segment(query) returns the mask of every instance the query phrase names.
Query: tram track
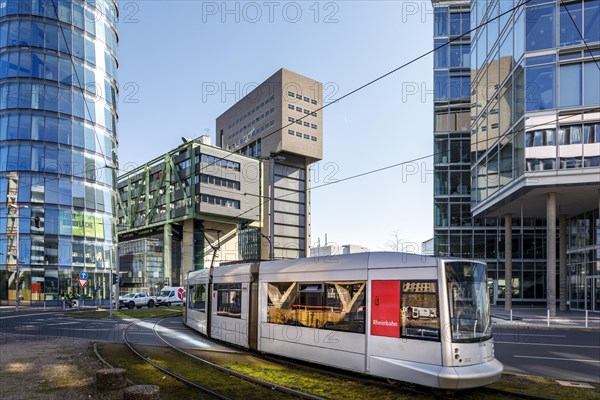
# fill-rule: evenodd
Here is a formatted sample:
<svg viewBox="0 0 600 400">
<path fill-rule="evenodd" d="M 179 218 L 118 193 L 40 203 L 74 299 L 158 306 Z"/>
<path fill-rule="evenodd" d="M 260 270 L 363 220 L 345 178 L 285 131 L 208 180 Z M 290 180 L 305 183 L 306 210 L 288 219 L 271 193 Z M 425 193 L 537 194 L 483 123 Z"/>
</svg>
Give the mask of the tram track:
<svg viewBox="0 0 600 400">
<path fill-rule="evenodd" d="M 231 397 L 226 396 L 211 389 L 206 386 L 193 382 L 176 373 L 172 372 L 165 368 L 159 365 L 143 355 L 133 347 L 132 343 L 128 340 L 128 331 L 139 321 L 134 321 L 126 327 L 123 333 L 123 339 L 125 344 L 129 349 L 129 350 L 146 363 L 152 366 L 162 372 L 181 382 L 202 392 L 221 400 L 235 400 Z"/>
<path fill-rule="evenodd" d="M 381 388 L 392 390 L 400 390 L 409 394 L 421 395 L 443 400 L 455 400 L 461 396 L 456 396 L 459 392 L 436 390 L 398 381 L 391 383 L 383 380 L 351 373 L 352 380 L 361 382 L 367 385 L 375 385 Z M 331 370 L 327 370 L 285 358 L 249 351 L 248 353 L 260 359 L 287 366 L 291 368 L 304 370 L 328 375 L 328 376 L 340 379 L 349 379 L 348 371 L 338 373 Z M 482 396 L 485 394 L 493 394 L 508 399 L 539 400 L 557 400 L 549 397 L 526 394 L 494 388 L 484 387 L 475 389 L 468 389 L 464 392 L 469 392 L 473 395 L 477 395 L 474 391 L 480 392 Z M 153 327 L 153 331 L 156 337 L 169 347 L 185 355 L 197 360 L 201 360 L 215 366 L 217 368 L 231 374 L 239 374 L 231 369 L 220 366 L 177 347 L 168 341 L 157 332 L 157 326 L 161 325 L 159 323 L 171 317 L 166 317 L 156 322 Z M 280 386 L 280 388 L 284 388 L 283 393 L 290 394 L 298 396 L 298 391 Z M 243 374 L 241 374 L 253 381 L 257 380 L 269 385 L 276 385 L 276 384 Z M 311 400 L 319 397 L 309 395 Z M 219 342 L 223 345 L 233 348 L 235 347 Z M 209 337 L 205 339 L 212 341 Z"/>
<path fill-rule="evenodd" d="M 249 384 L 256 385 L 268 390 L 264 398 L 272 398 L 272 390 L 288 396 L 308 400 L 323 400 L 323 398 L 260 379 L 224 367 L 185 351 L 173 345 L 163 338 L 156 329 L 160 322 L 167 318 L 162 318 L 154 323 L 152 328 L 154 336 L 172 350 L 185 355 L 206 367 L 223 374 L 223 380 L 232 376 Z M 237 397 L 232 397 L 212 388 L 207 385 L 192 381 L 184 376 L 160 365 L 136 349 L 128 337 L 128 331 L 140 321 L 133 321 L 125 330 L 123 334 L 123 339 L 125 344 L 133 354 L 149 365 L 179 381 L 189 386 L 218 399 L 229 400 L 233 400 Z M 229 381 L 227 385 L 232 385 Z"/>
<path fill-rule="evenodd" d="M 219 365 L 195 355 L 175 346 L 166 340 L 157 332 L 156 328 L 159 324 L 159 323 L 168 318 L 163 318 L 155 323 L 153 327 L 153 333 L 158 339 L 174 350 L 210 367 L 222 372 L 264 387 L 273 390 L 302 399 L 311 400 L 324 400 L 323 398 L 293 389 L 271 382 L 266 381 Z"/>
<path fill-rule="evenodd" d="M 265 397 L 270 399 L 274 391 L 291 397 L 314 400 L 323 398 L 245 374 L 217 364 L 174 345 L 159 333 L 160 323 L 170 317 L 166 317 L 154 322 L 152 328 L 153 335 L 168 348 L 189 358 L 211 369 L 247 382 L 268 389 L 271 396 Z M 423 387 L 406 384 L 393 384 L 380 380 L 351 374 L 351 379 L 367 385 L 374 385 L 386 389 L 402 392 L 407 395 L 411 394 L 446 400 L 455 400 L 462 397 L 456 392 L 449 392 L 438 390 L 433 390 Z M 140 359 L 162 372 L 189 386 L 218 399 L 235 399 L 210 387 L 191 380 L 157 363 L 137 350 L 127 336 L 130 329 L 139 321 L 135 321 L 126 328 L 123 335 L 125 344 Z M 465 394 L 469 394 L 468 398 L 477 398 L 492 394 L 497 398 L 533 400 L 555 400 L 548 397 L 527 394 L 487 387 L 477 389 L 460 391 Z M 300 368 L 306 371 L 311 371 L 337 378 L 348 379 L 348 375 L 318 368 L 280 358 L 249 352 L 252 356 L 296 369 Z"/>
</svg>

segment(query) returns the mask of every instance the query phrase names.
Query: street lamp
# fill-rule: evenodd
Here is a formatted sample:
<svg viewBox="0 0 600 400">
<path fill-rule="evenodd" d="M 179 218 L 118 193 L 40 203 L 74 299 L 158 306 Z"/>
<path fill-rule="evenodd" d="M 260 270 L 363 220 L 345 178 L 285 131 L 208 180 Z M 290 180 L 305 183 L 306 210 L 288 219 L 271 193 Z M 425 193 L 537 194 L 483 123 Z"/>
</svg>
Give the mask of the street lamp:
<svg viewBox="0 0 600 400">
<path fill-rule="evenodd" d="M 260 157 L 261 160 L 269 161 L 270 175 L 270 210 L 269 233 L 270 238 L 269 243 L 270 250 L 269 253 L 269 259 L 272 260 L 274 259 L 274 218 L 275 208 L 274 204 L 275 194 L 274 169 L 275 161 L 284 161 L 286 158 L 282 156 L 278 156 L 274 153 L 271 153 L 270 156 Z"/>
<path fill-rule="evenodd" d="M 16 230 L 15 234 L 16 240 L 16 248 L 15 252 L 16 264 L 16 280 L 15 278 L 16 286 L 16 306 L 15 308 L 16 312 L 19 312 L 20 298 L 20 267 L 21 261 L 19 258 L 19 225 L 17 222 L 16 226 Z M 23 205 L 19 206 L 18 204 L 8 204 L 8 207 L 16 210 L 17 214 L 16 217 L 18 221 L 19 217 L 18 212 L 19 209 L 27 209 L 28 207 L 27 205 Z"/>
</svg>

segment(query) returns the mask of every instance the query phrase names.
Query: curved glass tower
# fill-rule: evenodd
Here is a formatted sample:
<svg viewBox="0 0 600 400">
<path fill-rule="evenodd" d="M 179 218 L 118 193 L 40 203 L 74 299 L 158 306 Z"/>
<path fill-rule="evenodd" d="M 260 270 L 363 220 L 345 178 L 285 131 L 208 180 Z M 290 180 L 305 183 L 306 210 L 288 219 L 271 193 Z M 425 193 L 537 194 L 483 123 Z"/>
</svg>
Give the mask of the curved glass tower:
<svg viewBox="0 0 600 400">
<path fill-rule="evenodd" d="M 85 294 L 87 299 L 108 299 L 110 270 L 114 262 L 113 246 L 116 240 L 115 219 L 115 203 L 117 95 L 117 3 L 111 0 L 0 0 L 0 302 L 4 304 L 16 300 L 18 276 L 21 280 L 19 294 L 22 303 L 58 300 L 63 293 Z M 88 273 L 88 284 L 81 290 L 76 279 L 83 270 Z"/>
</svg>

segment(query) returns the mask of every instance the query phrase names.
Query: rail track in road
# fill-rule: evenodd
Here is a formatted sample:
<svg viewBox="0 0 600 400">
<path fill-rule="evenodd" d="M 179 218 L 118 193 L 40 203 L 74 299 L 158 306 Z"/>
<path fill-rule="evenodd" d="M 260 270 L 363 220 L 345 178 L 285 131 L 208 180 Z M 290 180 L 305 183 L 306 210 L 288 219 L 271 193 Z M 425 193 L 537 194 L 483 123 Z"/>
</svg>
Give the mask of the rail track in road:
<svg viewBox="0 0 600 400">
<path fill-rule="evenodd" d="M 252 355 L 264 360 L 288 366 L 296 370 L 300 369 L 312 371 L 322 376 L 328 376 L 340 379 L 358 381 L 366 385 L 375 386 L 393 391 L 398 394 L 413 395 L 419 395 L 432 398 L 457 400 L 455 394 L 461 392 L 446 392 L 438 390 L 432 391 L 431 389 L 414 385 L 400 385 L 388 383 L 379 379 L 360 375 L 337 372 L 332 371 L 283 358 L 245 351 L 245 353 Z M 155 322 L 152 329 L 156 338 L 173 350 L 193 359 L 226 373 L 271 389 L 279 391 L 284 394 L 305 399 L 319 399 L 320 397 L 309 394 L 235 371 L 212 362 L 174 345 L 162 336 L 157 329 L 167 317 Z M 483 387 L 472 391 L 466 390 L 476 398 L 480 395 L 495 395 L 499 398 L 533 400 L 554 400 L 553 398 L 524 394 L 495 388 Z M 233 349 L 235 347 L 220 343 Z"/>
<path fill-rule="evenodd" d="M 194 361 L 197 366 L 195 370 L 195 375 L 201 374 L 205 370 L 211 370 L 213 373 L 211 379 L 212 384 L 201 383 L 193 379 L 160 364 L 159 360 L 154 360 L 135 348 L 134 344 L 130 341 L 128 336 L 129 330 L 140 321 L 133 321 L 125 330 L 123 334 L 123 338 L 126 345 L 135 355 L 145 362 L 164 373 L 183 383 L 215 398 L 224 400 L 235 399 L 231 394 L 226 394 L 232 390 L 216 389 L 215 386 L 225 386 L 230 388 L 234 385 L 236 392 L 242 389 L 245 385 L 248 390 L 251 386 L 253 393 L 253 398 L 262 399 L 275 397 L 273 391 L 279 392 L 282 398 L 288 398 L 292 397 L 309 400 L 323 400 L 323 398 L 317 396 L 253 377 L 221 366 L 196 355 L 187 352 L 172 345 L 161 336 L 156 329 L 157 326 L 164 318 L 154 323 L 153 330 L 154 335 L 162 342 L 166 344 L 170 349 L 185 355 Z M 218 379 L 213 378 L 215 370 L 222 378 L 222 385 L 218 385 Z M 232 385 L 231 379 L 232 376 L 239 381 Z"/>
</svg>

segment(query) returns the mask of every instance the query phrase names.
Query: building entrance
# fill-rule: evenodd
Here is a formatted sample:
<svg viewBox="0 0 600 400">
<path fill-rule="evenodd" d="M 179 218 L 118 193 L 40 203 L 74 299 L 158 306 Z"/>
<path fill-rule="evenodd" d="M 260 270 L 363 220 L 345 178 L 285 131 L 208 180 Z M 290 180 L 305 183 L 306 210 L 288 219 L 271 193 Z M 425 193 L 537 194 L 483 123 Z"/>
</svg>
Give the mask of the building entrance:
<svg viewBox="0 0 600 400">
<path fill-rule="evenodd" d="M 600 312 L 600 275 L 598 276 L 591 276 L 586 278 L 585 293 L 585 309 L 596 312 Z"/>
</svg>

